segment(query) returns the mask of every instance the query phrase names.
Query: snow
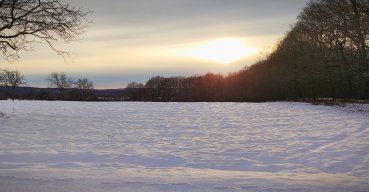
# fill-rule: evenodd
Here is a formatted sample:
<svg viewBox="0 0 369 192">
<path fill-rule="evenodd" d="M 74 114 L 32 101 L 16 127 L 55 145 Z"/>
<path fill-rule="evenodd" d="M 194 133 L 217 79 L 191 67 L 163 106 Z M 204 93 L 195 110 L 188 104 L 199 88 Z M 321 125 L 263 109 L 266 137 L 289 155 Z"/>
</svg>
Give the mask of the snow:
<svg viewBox="0 0 369 192">
<path fill-rule="evenodd" d="M 317 106 L 304 103 L 277 102 L 271 103 L 159 103 L 111 102 L 99 103 L 32 101 L 0 101 L 0 111 L 7 115 L 0 118 L 0 192 L 40 192 L 89 191 L 93 192 L 112 191 L 200 191 L 248 191 L 252 192 L 269 191 L 369 191 L 369 112 L 369 105 L 359 105 L 351 104 L 345 107 L 331 106 Z"/>
</svg>

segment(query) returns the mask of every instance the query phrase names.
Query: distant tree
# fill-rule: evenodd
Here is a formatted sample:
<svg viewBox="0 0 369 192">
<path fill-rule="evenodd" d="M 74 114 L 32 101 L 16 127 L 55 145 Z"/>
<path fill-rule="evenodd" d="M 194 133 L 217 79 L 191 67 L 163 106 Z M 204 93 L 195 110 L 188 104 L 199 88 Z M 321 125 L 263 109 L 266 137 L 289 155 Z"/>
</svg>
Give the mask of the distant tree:
<svg viewBox="0 0 369 192">
<path fill-rule="evenodd" d="M 93 91 L 94 89 L 94 83 L 87 78 L 80 78 L 75 82 L 74 83 L 74 88 L 78 90 L 73 90 L 71 94 L 71 98 L 69 99 L 78 100 L 93 100 L 95 99 L 95 95 Z"/>
<path fill-rule="evenodd" d="M 12 58 L 15 59 L 19 57 L 17 52 L 24 50 L 30 50 L 35 43 L 43 42 L 47 44 L 50 48 L 60 54 L 66 53 L 66 52 L 55 49 L 55 43 L 62 39 L 65 42 L 70 42 L 78 39 L 78 36 L 85 32 L 86 25 L 84 24 L 86 21 L 86 16 L 90 13 L 77 8 L 71 7 L 69 4 L 63 3 L 59 0 L 0 0 L 0 51 L 4 58 L 8 59 Z"/>
<path fill-rule="evenodd" d="M 163 77 L 159 76 L 154 76 L 156 77 L 152 77 L 146 82 L 145 87 L 151 88 L 155 88 L 159 89 L 161 86 L 161 82 L 163 79 Z"/>
<path fill-rule="evenodd" d="M 147 89 L 143 89 L 146 87 L 141 83 L 133 82 L 130 82 L 126 87 L 126 96 L 132 101 L 140 101 L 144 100 L 143 97 L 144 96 Z"/>
<path fill-rule="evenodd" d="M 11 99 L 14 99 L 14 95 L 15 91 L 16 88 L 22 85 L 27 85 L 27 83 L 25 79 L 25 76 L 20 73 L 19 71 L 15 70 L 10 70 L 2 69 L 4 70 L 0 70 L 0 85 L 7 87 L 9 91 L 9 95 Z"/>
<path fill-rule="evenodd" d="M 134 82 L 130 82 L 126 87 L 127 88 L 144 88 L 145 86 L 141 83 Z"/>
<path fill-rule="evenodd" d="M 72 88 L 74 84 L 74 80 L 70 77 L 68 77 L 65 73 L 61 72 L 60 73 L 56 72 L 52 72 L 48 77 L 47 75 L 46 80 L 49 84 L 50 89 L 51 88 L 55 88 L 59 89 L 59 93 L 62 98 L 63 100 L 65 96 L 65 91 L 70 88 Z"/>
<path fill-rule="evenodd" d="M 87 78 L 79 78 L 75 83 L 74 81 L 75 88 L 81 90 L 90 90 L 94 89 L 94 83 Z"/>
</svg>

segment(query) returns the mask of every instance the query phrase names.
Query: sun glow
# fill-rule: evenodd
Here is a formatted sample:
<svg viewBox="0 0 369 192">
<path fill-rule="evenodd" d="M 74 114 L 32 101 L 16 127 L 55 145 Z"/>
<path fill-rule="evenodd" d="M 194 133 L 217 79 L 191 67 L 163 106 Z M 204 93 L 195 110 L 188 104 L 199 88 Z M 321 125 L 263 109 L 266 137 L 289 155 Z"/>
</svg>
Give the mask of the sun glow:
<svg viewBox="0 0 369 192">
<path fill-rule="evenodd" d="M 224 39 L 219 39 L 208 41 L 203 44 L 194 47 L 185 52 L 186 56 L 195 58 L 214 62 L 218 63 L 227 64 L 235 62 L 247 57 L 258 53 L 262 49 L 249 47 L 244 44 L 242 40 L 234 38 L 222 38 Z"/>
</svg>

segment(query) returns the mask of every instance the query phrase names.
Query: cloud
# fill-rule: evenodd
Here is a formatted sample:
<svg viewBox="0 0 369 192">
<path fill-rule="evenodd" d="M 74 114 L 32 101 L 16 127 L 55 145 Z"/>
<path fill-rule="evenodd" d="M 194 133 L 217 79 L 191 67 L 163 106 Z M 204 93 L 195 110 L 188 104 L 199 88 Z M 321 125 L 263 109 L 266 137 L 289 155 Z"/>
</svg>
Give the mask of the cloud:
<svg viewBox="0 0 369 192">
<path fill-rule="evenodd" d="M 58 44 L 59 48 L 77 53 L 72 56 L 73 64 L 66 64 L 63 59 L 55 54 L 44 46 L 36 46 L 36 51 L 22 54 L 21 61 L 13 66 L 26 74 L 32 76 L 30 83 L 32 85 L 34 80 L 35 84 L 40 83 L 48 73 L 56 71 L 64 71 L 72 74 L 91 75 L 98 80 L 97 85 L 105 86 L 109 83 L 116 85 L 128 80 L 120 77 L 119 73 L 134 80 L 147 78 L 151 75 L 186 75 L 210 72 L 219 72 L 226 73 L 232 71 L 236 71 L 245 66 L 255 62 L 256 58 L 246 60 L 227 66 L 220 67 L 214 63 L 203 62 L 195 60 L 174 57 L 169 53 L 179 47 L 215 39 L 231 37 L 244 39 L 248 46 L 262 48 L 273 45 L 283 34 L 295 20 L 298 14 L 309 0 L 162 0 L 64 0 L 74 6 L 94 11 L 89 17 L 94 22 L 83 36 L 83 40 L 69 44 Z"/>
</svg>

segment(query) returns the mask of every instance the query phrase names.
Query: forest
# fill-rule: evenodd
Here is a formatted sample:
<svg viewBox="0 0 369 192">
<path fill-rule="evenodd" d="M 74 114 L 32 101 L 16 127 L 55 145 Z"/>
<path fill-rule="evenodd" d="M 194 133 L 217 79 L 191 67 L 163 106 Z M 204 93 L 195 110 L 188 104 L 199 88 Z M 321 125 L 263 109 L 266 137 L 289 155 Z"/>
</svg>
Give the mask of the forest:
<svg viewBox="0 0 369 192">
<path fill-rule="evenodd" d="M 244 68 L 239 71 L 227 75 L 215 74 L 198 75 L 187 77 L 167 77 L 157 76 L 150 78 L 145 84 L 134 82 L 130 83 L 120 97 L 133 101 L 187 101 L 191 102 L 208 101 L 233 101 L 237 102 L 252 101 L 263 101 L 292 100 L 304 98 L 323 98 L 369 100 L 369 1 L 363 0 L 312 0 L 298 16 L 296 22 L 275 47 L 273 51 L 253 65 Z M 64 96 L 54 96 L 58 99 L 73 98 L 64 95 L 70 93 L 63 88 L 60 92 Z M 89 98 L 97 98 L 92 97 L 89 93 Z"/>
</svg>

